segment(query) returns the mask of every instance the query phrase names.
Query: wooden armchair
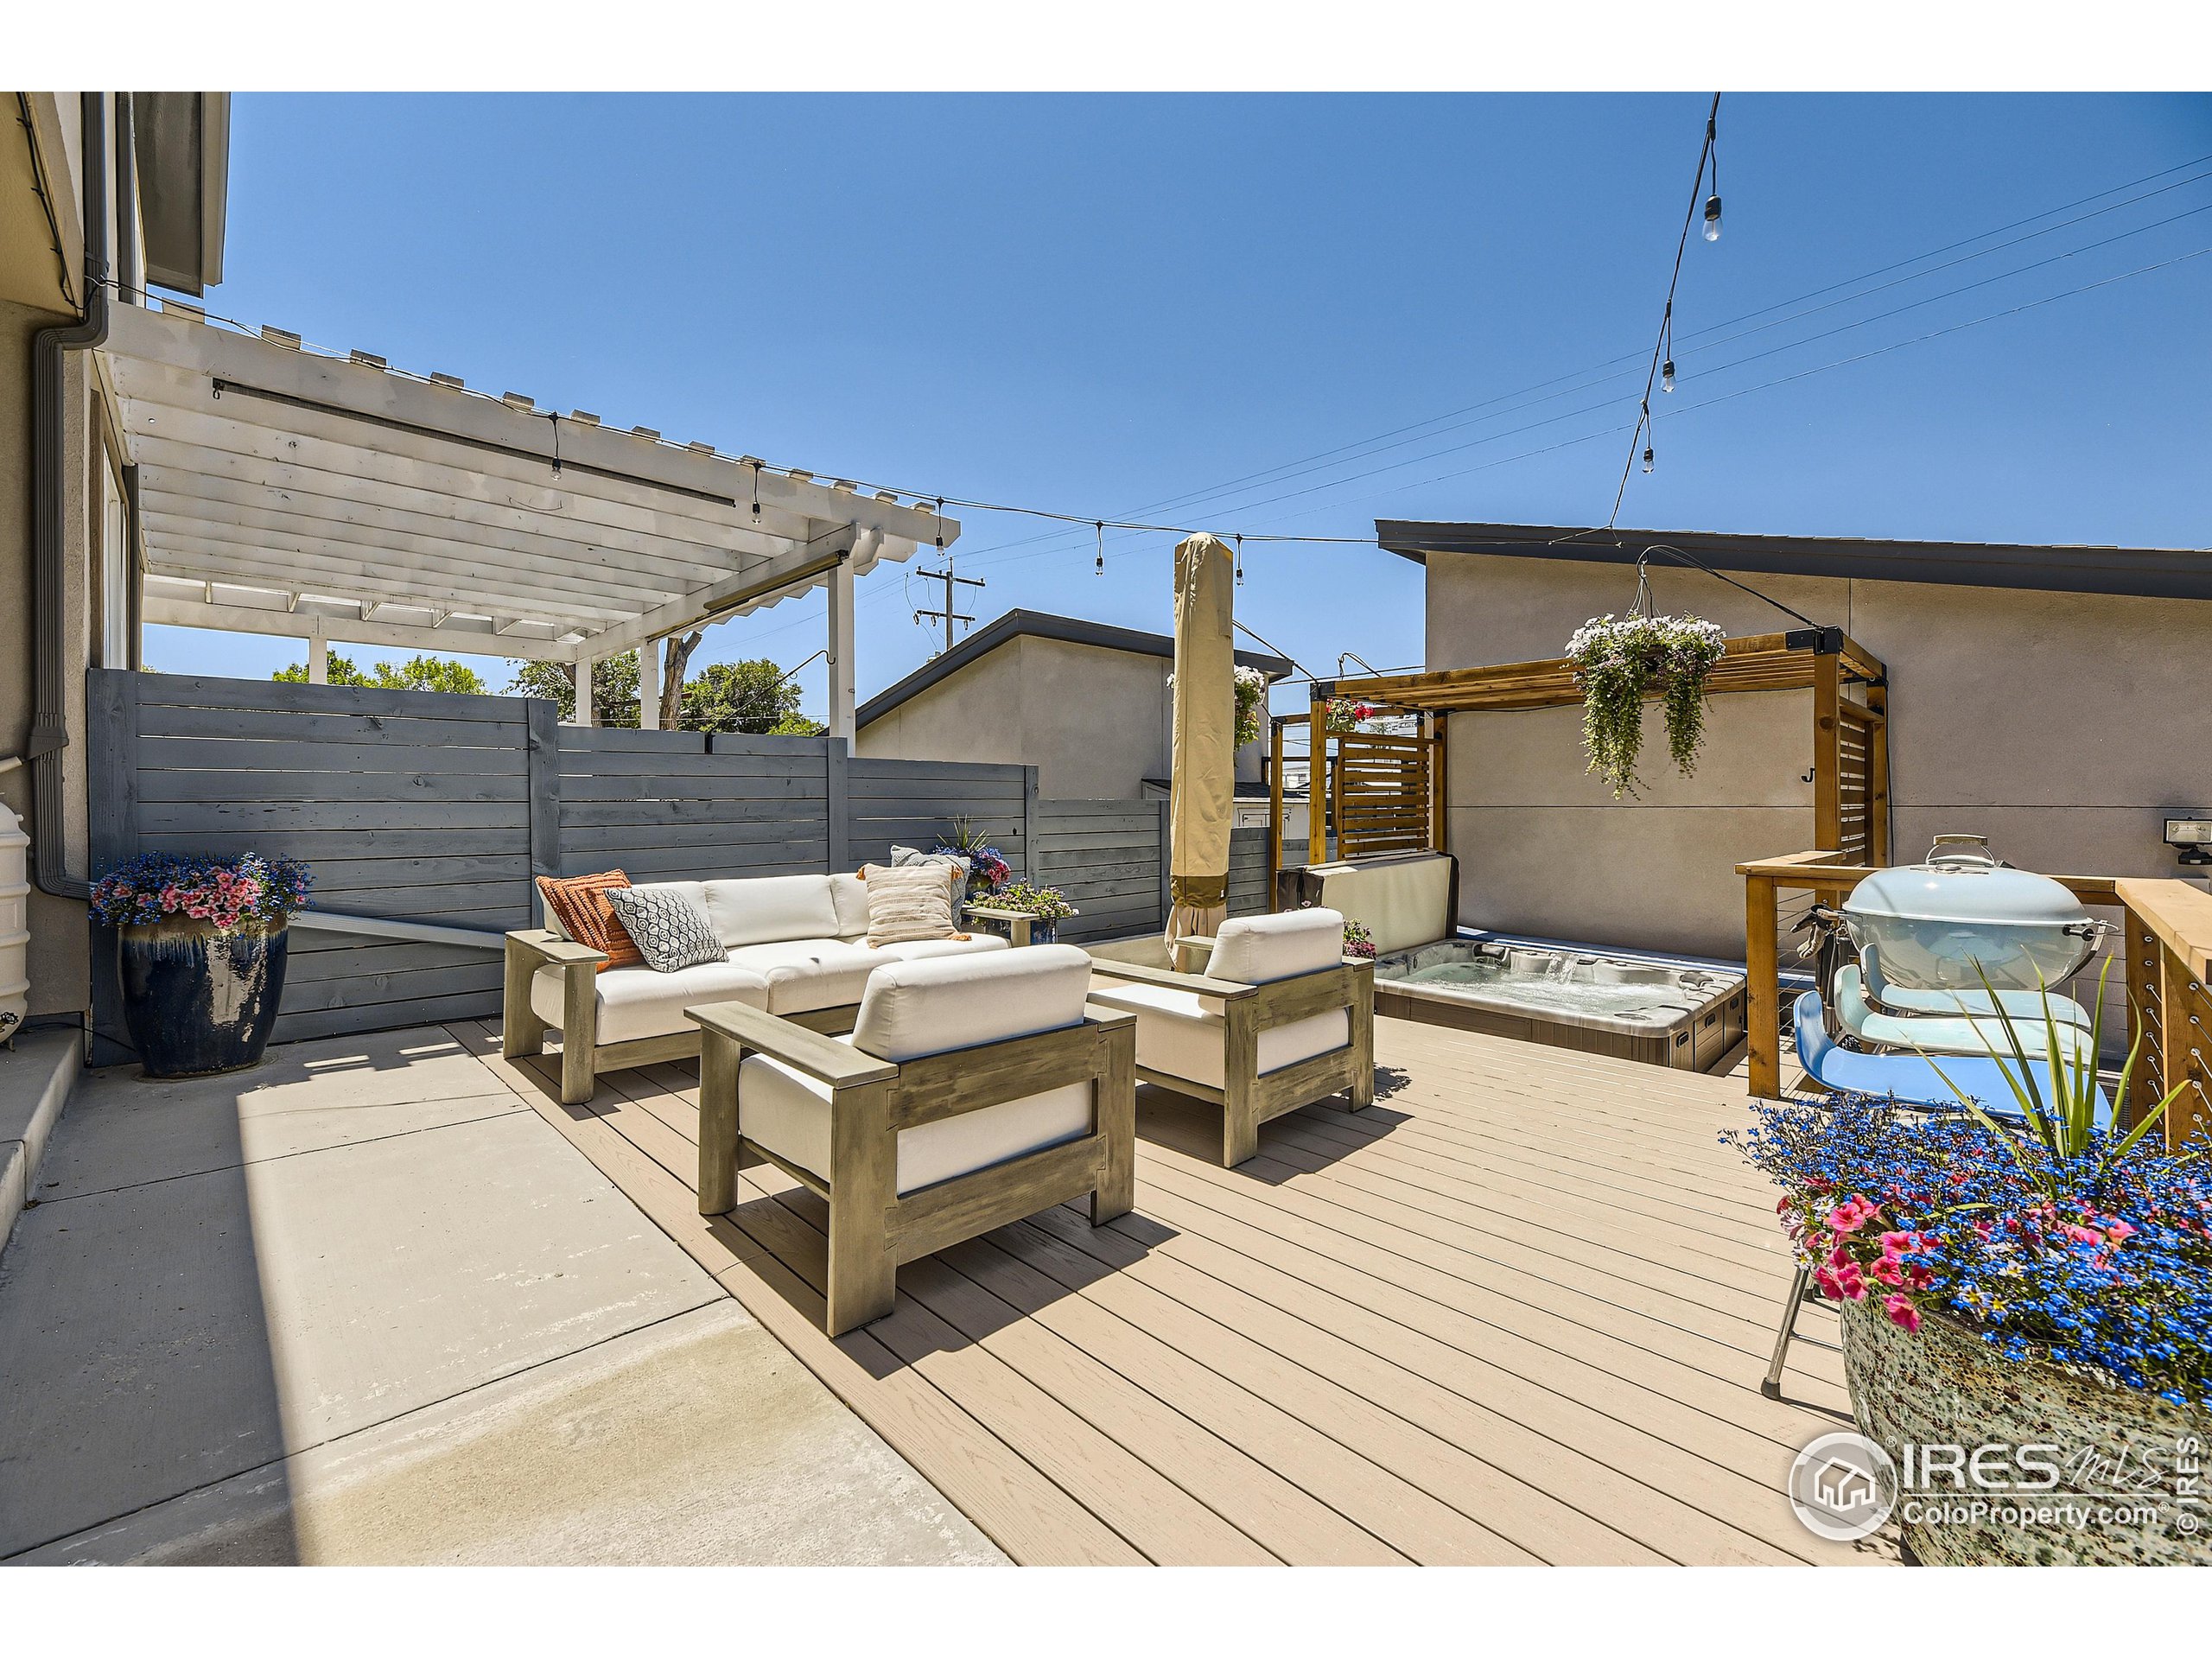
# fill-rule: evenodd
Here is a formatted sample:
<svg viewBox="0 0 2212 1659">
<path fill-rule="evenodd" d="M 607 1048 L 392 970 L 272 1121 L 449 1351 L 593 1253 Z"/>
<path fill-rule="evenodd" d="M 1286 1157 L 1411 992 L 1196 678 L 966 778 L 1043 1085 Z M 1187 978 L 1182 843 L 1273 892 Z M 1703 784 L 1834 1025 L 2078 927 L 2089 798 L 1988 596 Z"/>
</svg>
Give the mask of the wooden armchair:
<svg viewBox="0 0 2212 1659">
<path fill-rule="evenodd" d="M 872 974 L 850 1037 L 834 1039 L 739 1002 L 689 1009 L 702 1036 L 697 1199 L 701 1214 L 723 1214 L 735 1205 L 740 1165 L 765 1159 L 823 1197 L 830 1206 L 826 1328 L 835 1337 L 892 1311 L 897 1266 L 1088 1192 L 1094 1225 L 1129 1211 L 1135 1198 L 1134 1015 L 1086 1005 L 1090 963 L 1084 951 L 1058 945 L 884 965 Z"/>
<path fill-rule="evenodd" d="M 1255 1154 L 1261 1123 L 1314 1101 L 1344 1091 L 1357 1110 L 1374 1099 L 1373 962 L 1342 956 L 1342 917 L 1333 911 L 1309 909 L 1227 922 L 1217 939 L 1177 941 L 1178 965 L 1205 966 L 1203 973 L 1169 971 L 1103 958 L 1093 960 L 1093 1002 L 1133 1014 L 1136 1020 L 1136 1075 L 1143 1082 L 1222 1106 L 1224 1113 L 1224 1165 L 1230 1167 Z"/>
</svg>

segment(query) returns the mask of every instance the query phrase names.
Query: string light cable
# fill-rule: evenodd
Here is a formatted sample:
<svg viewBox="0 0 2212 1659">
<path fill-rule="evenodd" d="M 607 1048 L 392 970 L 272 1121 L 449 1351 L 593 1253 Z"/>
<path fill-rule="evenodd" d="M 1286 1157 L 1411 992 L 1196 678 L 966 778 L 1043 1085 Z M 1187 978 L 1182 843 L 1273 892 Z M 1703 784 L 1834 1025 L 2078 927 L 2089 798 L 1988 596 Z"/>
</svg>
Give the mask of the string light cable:
<svg viewBox="0 0 2212 1659">
<path fill-rule="evenodd" d="M 1645 473 L 1653 472 L 1656 457 L 1649 435 L 1651 423 L 1650 395 L 1671 336 L 1671 322 L 1688 234 L 1698 211 L 1700 193 L 1704 188 L 1710 163 L 1713 169 L 1714 190 L 1705 204 L 1707 240 L 1716 240 L 1719 232 L 1720 201 L 1717 189 L 1717 117 L 1722 95 L 1717 92 L 1713 96 L 1689 199 L 1673 262 L 1660 328 L 1652 350 L 1637 423 L 1606 527 L 1615 524 L 1637 458 L 1637 440 L 1645 440 L 1642 458 Z"/>
<path fill-rule="evenodd" d="M 1754 385 L 1717 395 L 1669 411 L 1669 416 L 1686 414 L 1740 397 L 1887 354 L 1891 352 L 2026 312 L 2056 302 L 2179 264 L 2212 252 L 2212 247 L 2204 247 L 2156 262 L 2055 294 L 1979 316 L 1866 352 L 1854 354 Z M 1737 359 L 1719 365 L 1713 372 L 1724 372 L 1748 363 L 1824 339 L 1834 337 L 1974 289 L 2078 256 L 2212 210 L 2212 202 L 2115 235 L 1967 283 L 1867 317 Z M 1138 518 L 1108 518 L 1091 514 L 1070 512 L 947 494 L 937 494 L 906 490 L 899 492 L 929 504 L 939 520 L 938 546 L 942 546 L 944 513 L 948 507 L 1037 518 L 1067 526 L 1090 524 L 1097 539 L 1097 556 L 1103 561 L 1104 532 L 1109 530 L 1131 534 L 1154 534 L 1185 536 L 1195 532 L 1198 527 Z M 1616 397 L 1588 404 L 1564 413 L 1456 445 L 1413 456 L 1383 467 L 1248 504 L 1245 510 L 1273 505 L 1327 489 L 1338 488 L 1389 472 L 1516 435 L 1608 408 L 1620 401 Z M 1530 458 L 1624 430 L 1632 430 L 1641 436 L 1645 424 L 1640 399 L 1639 418 L 1633 427 L 1618 426 L 1510 455 L 1470 468 L 1460 469 L 1406 485 L 1397 486 L 1393 489 L 1417 488 L 1516 461 Z M 1247 540 L 1260 543 L 1300 543 L 1319 545 L 1376 545 L 1373 536 L 1319 536 L 1248 530 L 1229 532 L 1240 543 Z M 504 401 L 493 394 L 453 385 L 449 380 L 434 381 L 430 377 L 386 365 L 383 372 L 428 384 L 438 384 L 448 390 L 493 402 Z M 217 322 L 251 336 L 257 330 L 234 319 L 202 313 L 207 321 Z M 351 354 L 321 346 L 308 348 L 303 341 L 302 349 L 311 349 L 317 354 L 342 359 Z M 754 488 L 757 493 L 759 473 L 767 463 L 748 456 L 744 462 L 754 468 Z M 651 440 L 665 447 L 683 448 L 671 440 L 656 437 Z M 1021 544 L 1010 543 L 990 551 L 1005 551 Z M 1728 342 L 1724 340 L 1691 349 L 1701 350 Z M 1655 353 L 1652 372 L 1664 359 Z M 1656 345 L 1658 351 L 1664 351 L 1664 335 Z M 1035 556 L 1049 556 L 1054 550 L 1047 549 Z M 111 285 L 122 289 L 124 285 L 109 279 Z M 146 290 L 133 289 L 128 291 L 143 294 Z M 2198 181 L 2193 179 L 2179 181 L 2183 184 Z M 2031 223 L 2031 219 L 2013 222 L 2017 224 Z M 558 417 L 548 410 L 548 419 Z M 1009 563 L 1014 560 L 988 561 Z M 1700 185 L 1705 169 L 1700 166 Z M 2094 214 L 2083 214 L 2081 219 L 2091 218 Z M 1758 315 L 1757 312 L 1744 314 L 1747 316 Z M 2200 176 L 2212 178 L 2212 172 Z M 1058 532 L 1046 531 L 1047 537 Z M 2178 183 L 2164 188 L 2179 188 Z M 1965 262 L 1954 260 L 1950 265 Z M 1745 334 L 1758 330 L 1745 330 Z M 2015 242 L 2030 239 L 2022 237 Z M 1897 284 L 1887 283 L 1885 289 Z M 2082 200 L 2096 200 L 2093 196 Z M 1741 338 L 1740 334 L 1727 339 Z"/>
</svg>

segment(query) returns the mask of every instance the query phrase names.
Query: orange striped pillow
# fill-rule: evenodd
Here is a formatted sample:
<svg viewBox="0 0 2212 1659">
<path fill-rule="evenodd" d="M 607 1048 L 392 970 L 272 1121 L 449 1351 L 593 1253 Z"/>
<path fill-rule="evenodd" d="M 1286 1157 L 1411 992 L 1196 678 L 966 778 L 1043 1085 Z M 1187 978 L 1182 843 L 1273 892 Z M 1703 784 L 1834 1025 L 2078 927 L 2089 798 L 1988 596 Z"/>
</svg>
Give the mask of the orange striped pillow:
<svg viewBox="0 0 2212 1659">
<path fill-rule="evenodd" d="M 628 888 L 632 884 L 622 869 L 564 879 L 537 877 L 537 883 L 548 905 L 572 938 L 606 953 L 607 960 L 599 964 L 599 972 L 617 967 L 645 965 L 645 959 L 602 894 L 608 888 Z"/>
</svg>

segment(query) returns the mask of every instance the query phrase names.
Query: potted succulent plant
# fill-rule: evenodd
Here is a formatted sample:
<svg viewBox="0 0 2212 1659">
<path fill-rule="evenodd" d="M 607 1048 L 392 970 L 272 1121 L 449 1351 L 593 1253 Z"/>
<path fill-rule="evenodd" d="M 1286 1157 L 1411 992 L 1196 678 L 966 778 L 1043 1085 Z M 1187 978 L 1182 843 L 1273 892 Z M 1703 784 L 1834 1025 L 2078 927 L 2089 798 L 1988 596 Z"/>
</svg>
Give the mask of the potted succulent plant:
<svg viewBox="0 0 2212 1659">
<path fill-rule="evenodd" d="M 119 865 L 93 884 L 89 902 L 99 921 L 116 928 L 124 1021 L 149 1077 L 176 1077 L 218 1073 L 255 1065 L 266 1047 L 281 1000 L 288 965 L 289 917 L 307 906 L 312 874 L 297 861 L 248 855 L 229 859 L 153 854 Z"/>
<path fill-rule="evenodd" d="M 1001 850 L 989 844 L 985 835 L 963 817 L 956 820 L 950 834 L 940 833 L 932 851 L 935 855 L 963 861 L 966 870 L 964 897 L 971 900 L 995 889 L 1009 878 L 1012 869 Z"/>
<path fill-rule="evenodd" d="M 1021 881 L 1010 884 L 988 894 L 988 909 L 1030 916 L 1029 943 L 1034 944 L 1056 943 L 1059 922 L 1080 913 L 1058 889 Z"/>
<path fill-rule="evenodd" d="M 1821 1294 L 1841 1304 L 1847 1378 L 1859 1431 L 1880 1445 L 1901 1473 L 1898 1514 L 1906 1541 L 1923 1561 L 1945 1563 L 2212 1562 L 2212 1522 L 2200 1500 L 2196 1465 L 2212 1440 L 2212 1175 L 2193 1150 L 2173 1154 L 2146 1137 L 2180 1090 L 2123 1135 L 2098 1128 L 2095 1062 L 2048 1065 L 2046 1084 L 2026 1063 L 2027 1043 L 2005 1020 L 2014 1063 L 2004 1066 L 2016 1096 L 2001 1119 L 1980 1107 L 1940 1116 L 1862 1096 L 1756 1106 L 1757 1127 L 1726 1137 L 1783 1188 L 1777 1212 Z"/>
</svg>

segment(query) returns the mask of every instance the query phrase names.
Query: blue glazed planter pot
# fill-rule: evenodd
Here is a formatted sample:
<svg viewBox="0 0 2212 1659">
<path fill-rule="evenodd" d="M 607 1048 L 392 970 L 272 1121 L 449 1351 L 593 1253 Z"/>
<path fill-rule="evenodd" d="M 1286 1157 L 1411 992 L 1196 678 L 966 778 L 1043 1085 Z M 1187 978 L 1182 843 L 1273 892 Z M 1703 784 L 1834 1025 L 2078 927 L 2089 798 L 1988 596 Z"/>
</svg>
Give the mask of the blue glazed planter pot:
<svg viewBox="0 0 2212 1659">
<path fill-rule="evenodd" d="M 288 928 L 249 923 L 225 936 L 206 922 L 180 918 L 118 928 L 118 961 L 125 1023 L 149 1077 L 168 1078 L 207 1075 L 251 1067 L 262 1058 L 276 1017 L 285 981 L 289 949 Z"/>
<path fill-rule="evenodd" d="M 1058 943 L 1058 921 L 1037 919 L 1032 922 L 1029 942 L 1033 945 Z"/>
</svg>

